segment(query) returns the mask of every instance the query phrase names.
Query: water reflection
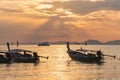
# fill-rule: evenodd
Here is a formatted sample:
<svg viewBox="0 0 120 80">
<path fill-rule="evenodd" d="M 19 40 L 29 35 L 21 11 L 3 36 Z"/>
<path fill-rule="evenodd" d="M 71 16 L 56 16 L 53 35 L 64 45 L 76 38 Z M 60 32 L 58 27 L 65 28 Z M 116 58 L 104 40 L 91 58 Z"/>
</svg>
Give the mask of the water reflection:
<svg viewBox="0 0 120 80">
<path fill-rule="evenodd" d="M 72 65 L 70 64 L 73 64 L 73 62 L 76 64 L 88 64 L 93 65 L 97 65 L 101 66 L 104 65 L 105 62 L 99 62 L 95 63 L 85 62 L 78 61 L 70 60 L 68 62 L 67 60 L 68 66 L 68 67 Z"/>
<path fill-rule="evenodd" d="M 119 74 L 120 76 L 120 70 L 119 68 L 120 60 L 107 57 L 104 58 L 105 63 L 96 64 L 86 63 L 81 62 L 72 60 L 71 59 L 66 52 L 66 46 L 64 45 L 52 45 L 48 47 L 38 47 L 34 45 L 24 45 L 20 47 L 22 48 L 37 51 L 39 52 L 39 55 L 45 56 L 49 56 L 49 59 L 47 60 L 43 58 L 39 59 L 41 60 L 40 63 L 35 64 L 33 63 L 22 63 L 4 64 L 0 64 L 0 80 L 118 80 L 120 79 Z M 111 46 L 97 46 L 97 44 L 95 48 L 95 46 L 88 46 L 87 48 L 91 48 L 92 47 L 92 49 L 100 48 L 101 49 L 105 51 L 103 52 L 107 52 Z M 71 47 L 76 48 L 78 48 L 79 47 L 73 46 Z M 118 50 L 120 47 L 119 45 Z M 110 51 L 112 51 L 111 49 Z M 114 53 L 114 50 L 113 51 Z"/>
</svg>

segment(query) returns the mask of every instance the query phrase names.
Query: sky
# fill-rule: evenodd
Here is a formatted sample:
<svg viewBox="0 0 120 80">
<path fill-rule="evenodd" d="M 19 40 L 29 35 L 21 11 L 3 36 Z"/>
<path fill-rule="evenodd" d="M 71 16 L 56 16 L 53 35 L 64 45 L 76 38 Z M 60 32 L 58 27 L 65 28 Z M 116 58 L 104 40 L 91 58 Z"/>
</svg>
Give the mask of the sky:
<svg viewBox="0 0 120 80">
<path fill-rule="evenodd" d="M 98 40 L 102 42 L 105 42 L 111 40 L 120 40 L 120 4 L 119 6 L 120 0 L 0 0 L 0 43 L 11 42 L 19 41 L 22 42 L 32 42 L 51 41 L 49 42 L 58 41 L 77 41 L 81 42 L 90 39 Z"/>
</svg>

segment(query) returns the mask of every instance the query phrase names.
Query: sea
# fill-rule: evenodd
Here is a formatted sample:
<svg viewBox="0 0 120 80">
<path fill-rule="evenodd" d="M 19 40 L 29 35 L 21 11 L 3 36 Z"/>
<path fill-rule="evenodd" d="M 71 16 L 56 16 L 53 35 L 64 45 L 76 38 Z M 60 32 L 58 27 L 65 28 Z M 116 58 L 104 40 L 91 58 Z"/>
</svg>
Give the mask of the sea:
<svg viewBox="0 0 120 80">
<path fill-rule="evenodd" d="M 71 49 L 76 50 L 76 49 L 80 49 L 82 47 L 83 49 L 96 50 L 100 50 L 104 53 L 102 54 L 112 55 L 116 55 L 116 58 L 106 56 L 104 57 L 104 61 L 102 64 L 98 64 L 94 63 L 95 64 L 89 63 L 85 63 L 73 60 L 68 56 L 67 51 L 66 45 L 54 45 L 46 46 L 28 45 L 19 45 L 18 48 L 23 49 L 25 49 L 33 51 L 38 52 L 38 55 L 47 57 L 48 55 L 49 57 L 48 59 L 44 58 L 41 57 L 39 63 L 20 63 L 4 64 L 0 64 L 0 80 L 120 80 L 120 45 L 70 45 Z M 0 51 L 4 51 L 8 49 L 7 48 L 6 45 L 0 45 Z M 11 45 L 11 49 L 15 49 L 18 47 L 15 45 Z"/>
</svg>

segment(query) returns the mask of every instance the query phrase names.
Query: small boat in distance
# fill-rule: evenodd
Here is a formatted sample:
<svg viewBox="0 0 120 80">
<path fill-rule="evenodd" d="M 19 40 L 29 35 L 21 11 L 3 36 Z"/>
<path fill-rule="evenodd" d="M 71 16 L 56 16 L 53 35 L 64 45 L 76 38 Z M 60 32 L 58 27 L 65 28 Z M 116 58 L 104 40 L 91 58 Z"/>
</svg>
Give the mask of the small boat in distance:
<svg viewBox="0 0 120 80">
<path fill-rule="evenodd" d="M 51 45 L 47 42 L 42 42 L 44 43 L 39 43 L 38 46 L 49 46 Z"/>
<path fill-rule="evenodd" d="M 82 50 L 78 49 L 80 50 L 71 50 L 69 44 L 69 42 L 67 42 L 67 51 L 68 55 L 72 58 L 71 59 L 84 62 L 91 63 L 100 63 L 102 61 L 103 57 L 102 52 L 100 50 L 96 51 L 94 51 L 95 53 L 94 55 L 93 52 L 89 50 L 85 50 L 81 49 Z"/>
</svg>

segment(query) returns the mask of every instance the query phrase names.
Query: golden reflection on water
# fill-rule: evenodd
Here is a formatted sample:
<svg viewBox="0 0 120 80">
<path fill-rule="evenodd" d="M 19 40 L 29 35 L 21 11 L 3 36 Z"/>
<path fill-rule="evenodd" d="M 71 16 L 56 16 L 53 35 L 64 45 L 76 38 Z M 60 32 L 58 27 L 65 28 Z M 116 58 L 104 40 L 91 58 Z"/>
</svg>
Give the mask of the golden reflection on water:
<svg viewBox="0 0 120 80">
<path fill-rule="evenodd" d="M 101 64 L 102 65 L 94 64 L 89 64 L 83 63 L 76 61 L 71 60 L 67 54 L 66 51 L 66 46 L 64 45 L 54 45 L 48 46 L 42 47 L 44 46 L 30 45 L 20 45 L 19 48 L 27 49 L 29 50 L 36 51 L 40 54 L 39 55 L 45 56 L 49 56 L 49 59 L 41 58 L 40 60 L 42 61 L 38 64 L 28 63 L 22 63 L 4 64 L 0 64 L 0 80 L 118 80 L 120 79 L 119 74 L 120 76 L 120 71 L 119 67 L 120 62 L 119 58 L 120 58 L 118 53 L 120 52 L 119 47 L 120 49 L 120 46 L 115 47 L 117 46 L 97 45 L 91 45 L 83 46 L 84 48 L 89 49 L 100 49 L 106 53 L 106 54 L 110 54 L 113 55 L 113 54 L 117 55 L 117 58 L 115 59 L 107 57 L 105 57 L 105 63 Z M 71 48 L 73 49 L 77 49 L 81 46 L 76 45 L 72 45 Z M 16 46 L 12 46 L 12 48 L 16 48 Z M 4 47 L 3 49 L 5 49 Z M 2 46 L 1 47 L 2 49 Z M 109 52 L 111 53 L 108 53 Z"/>
</svg>

